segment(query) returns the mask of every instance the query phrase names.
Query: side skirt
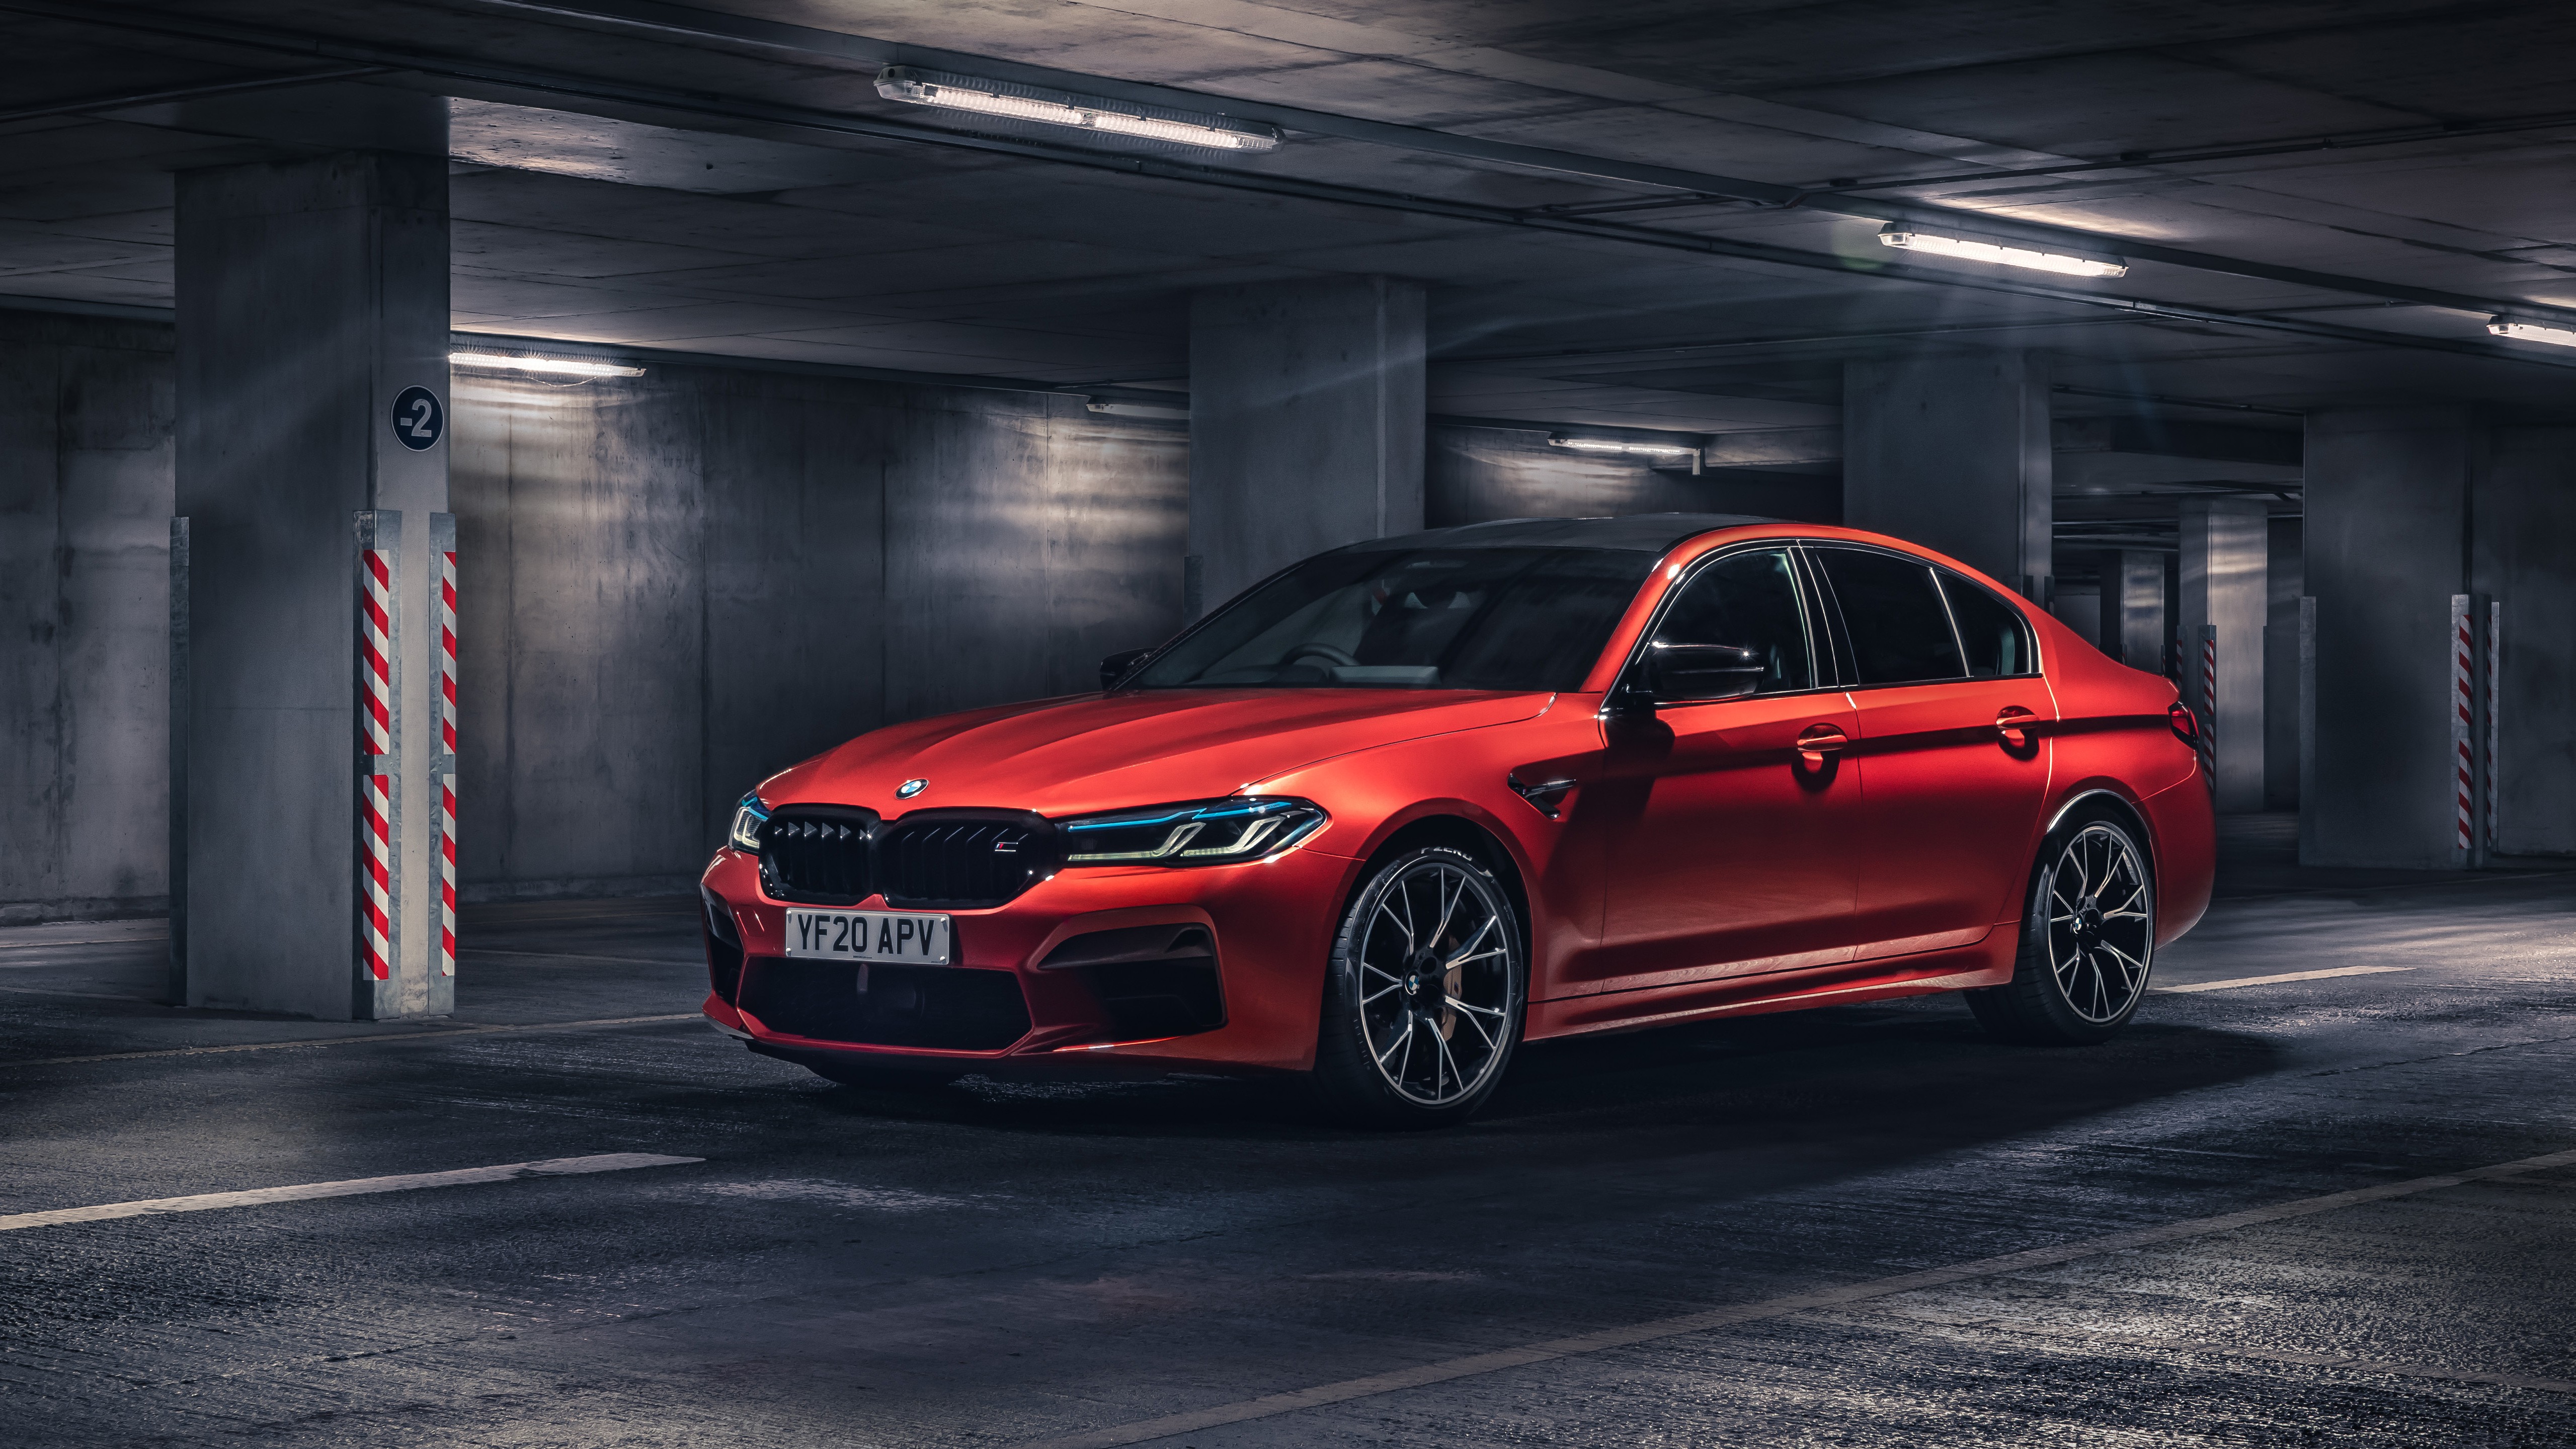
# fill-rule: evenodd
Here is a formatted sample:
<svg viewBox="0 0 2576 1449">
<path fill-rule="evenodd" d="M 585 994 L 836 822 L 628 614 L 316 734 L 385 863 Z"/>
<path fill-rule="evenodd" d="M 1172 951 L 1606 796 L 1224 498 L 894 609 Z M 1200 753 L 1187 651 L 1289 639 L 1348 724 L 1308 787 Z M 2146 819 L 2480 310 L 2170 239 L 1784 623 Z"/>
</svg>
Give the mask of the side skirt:
<svg viewBox="0 0 2576 1449">
<path fill-rule="evenodd" d="M 1976 945 L 1901 957 L 1882 958 L 1818 969 L 1536 1002 L 1528 1007 L 1526 1040 L 1665 1026 L 1715 1017 L 1787 1011 L 2003 985 L 2012 978 L 2017 932 L 2000 927 Z"/>
</svg>

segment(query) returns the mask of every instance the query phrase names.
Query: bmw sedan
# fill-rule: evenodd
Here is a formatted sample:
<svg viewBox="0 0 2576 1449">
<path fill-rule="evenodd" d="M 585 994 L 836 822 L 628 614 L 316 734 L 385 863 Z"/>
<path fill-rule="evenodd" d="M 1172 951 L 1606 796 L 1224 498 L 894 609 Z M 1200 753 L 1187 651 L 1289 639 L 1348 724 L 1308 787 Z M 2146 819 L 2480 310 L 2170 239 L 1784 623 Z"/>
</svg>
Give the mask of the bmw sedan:
<svg viewBox="0 0 2576 1449">
<path fill-rule="evenodd" d="M 1937 992 L 1960 992 L 1991 1033 L 2029 1043 L 2098 1043 L 2138 1010 L 2159 949 L 2197 922 L 2212 890 L 2213 820 L 2197 725 L 2168 680 L 2118 665 L 2047 614 L 1952 559 L 1862 531 L 1718 514 L 1488 523 L 1353 544 L 1284 569 L 1158 648 L 1105 660 L 1100 691 L 889 725 L 779 773 L 744 798 L 703 882 L 710 1019 L 754 1048 L 841 1081 L 939 1080 L 969 1073 L 1193 1070 L 1300 1074 L 1344 1117 L 1393 1126 L 1455 1123 L 1488 1099 L 1523 1041 Z"/>
</svg>

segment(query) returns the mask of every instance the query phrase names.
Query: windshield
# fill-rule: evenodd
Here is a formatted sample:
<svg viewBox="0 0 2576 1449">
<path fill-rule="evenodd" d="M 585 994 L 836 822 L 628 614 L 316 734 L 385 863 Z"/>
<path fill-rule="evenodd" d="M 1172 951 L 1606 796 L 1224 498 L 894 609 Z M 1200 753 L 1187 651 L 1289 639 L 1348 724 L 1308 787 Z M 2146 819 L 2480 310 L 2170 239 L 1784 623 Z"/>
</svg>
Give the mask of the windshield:
<svg viewBox="0 0 2576 1449">
<path fill-rule="evenodd" d="M 1563 548 L 1435 549 L 1331 552 L 1307 561 L 1228 605 L 1130 681 L 1131 687 L 1367 687 L 1561 691 L 1579 687 L 1656 558 L 1638 551 Z"/>
</svg>

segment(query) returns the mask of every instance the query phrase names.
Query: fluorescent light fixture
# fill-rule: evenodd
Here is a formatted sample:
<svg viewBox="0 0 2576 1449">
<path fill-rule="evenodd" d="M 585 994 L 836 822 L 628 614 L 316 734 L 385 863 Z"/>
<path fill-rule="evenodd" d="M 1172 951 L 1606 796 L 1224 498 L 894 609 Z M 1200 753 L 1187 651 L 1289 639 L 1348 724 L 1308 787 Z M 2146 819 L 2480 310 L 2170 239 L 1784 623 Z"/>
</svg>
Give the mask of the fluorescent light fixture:
<svg viewBox="0 0 2576 1449">
<path fill-rule="evenodd" d="M 1702 451 L 1698 447 L 1678 444 L 1633 441 L 1621 439 L 1583 437 L 1559 433 L 1550 435 L 1548 445 L 1577 452 L 1638 457 L 1659 460 L 1659 466 L 1676 467 L 1686 464 L 1695 475 L 1701 471 Z"/>
<path fill-rule="evenodd" d="M 1081 129 L 1130 138 L 1249 153 L 1268 152 L 1279 145 L 1283 136 L 1277 129 L 1218 117 L 1070 94 L 1046 92 L 1012 83 L 897 66 L 884 69 L 876 79 L 876 91 L 885 99 Z"/>
<path fill-rule="evenodd" d="M 1877 234 L 1882 245 L 1961 259 L 2028 268 L 2067 275 L 2090 277 L 2121 277 L 2127 273 L 2126 263 L 2115 257 L 2099 257 L 2044 250 L 2007 241 L 1964 234 L 1926 230 L 1912 223 L 1890 223 Z"/>
<path fill-rule="evenodd" d="M 1145 403 L 1093 400 L 1086 403 L 1089 412 L 1106 415 L 1167 420 L 1187 420 L 1190 414 L 1187 406 Z"/>
<path fill-rule="evenodd" d="M 2576 346 L 2576 327 L 2572 327 L 2498 316 L 2487 322 L 2487 332 L 2498 337 L 2563 346 Z"/>
<path fill-rule="evenodd" d="M 604 362 L 453 351 L 449 356 L 450 365 L 478 369 L 517 371 L 541 375 L 591 378 L 643 376 L 644 367 Z"/>
</svg>

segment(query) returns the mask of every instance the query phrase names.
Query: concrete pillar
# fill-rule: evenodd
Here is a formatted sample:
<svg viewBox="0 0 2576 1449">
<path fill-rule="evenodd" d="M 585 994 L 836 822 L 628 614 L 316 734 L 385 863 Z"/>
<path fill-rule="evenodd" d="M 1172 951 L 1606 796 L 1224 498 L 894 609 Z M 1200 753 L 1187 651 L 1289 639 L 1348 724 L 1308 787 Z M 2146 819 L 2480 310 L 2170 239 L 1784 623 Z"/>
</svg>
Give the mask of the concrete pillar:
<svg viewBox="0 0 2576 1449">
<path fill-rule="evenodd" d="M 2170 636 L 2166 622 L 2166 556 L 2158 552 L 2127 549 L 2109 557 L 2114 561 L 2105 571 L 2105 599 L 2106 628 L 2116 647 L 2107 651 L 2130 667 L 2152 673 L 2164 673 Z"/>
<path fill-rule="evenodd" d="M 1192 300 L 1190 363 L 1191 433 L 1188 617 L 1194 618 L 1275 570 L 1308 555 L 1358 540 L 1417 531 L 1424 527 L 1425 329 L 1423 292 L 1418 285 L 1370 277 L 1229 287 L 1198 293 Z"/>
<path fill-rule="evenodd" d="M 2496 701 L 2496 850 L 2505 855 L 2576 855 L 2576 629 L 2576 561 L 2571 561 L 2569 541 L 2576 538 L 2576 428 L 2506 427 L 2495 429 L 2474 501 L 2473 592 L 2499 603 L 2500 665 Z"/>
<path fill-rule="evenodd" d="M 2048 368 L 2045 353 L 2013 351 L 1918 354 L 1900 359 L 1849 361 L 1844 374 L 1844 517 L 1849 526 L 1886 533 L 1945 552 L 2036 599 L 2045 599 L 2052 563 L 2053 498 Z"/>
<path fill-rule="evenodd" d="M 2315 599 L 2314 754 L 2301 800 L 2301 862 L 2317 865 L 2433 869 L 2455 866 L 2456 813 L 2449 608 L 2451 596 L 2463 591 L 2468 507 L 2482 447 L 2469 409 L 2444 407 L 2319 412 L 2306 419 L 2306 592 Z"/>
<path fill-rule="evenodd" d="M 2252 813 L 2263 809 L 2265 778 L 2265 635 L 2269 606 L 2267 579 L 2269 545 L 2267 507 L 2261 500 L 2240 498 L 2191 498 L 2182 502 L 2179 532 L 2179 620 L 2186 645 L 2184 696 L 2214 734 L 2217 768 L 2215 807 L 2222 813 Z M 2215 629 L 2216 698 L 2206 697 L 2205 668 L 2210 629 Z"/>
<path fill-rule="evenodd" d="M 448 214 L 445 156 L 347 153 L 291 163 L 242 165 L 181 173 L 176 190 L 178 397 L 176 512 L 189 520 L 188 676 L 183 816 L 186 1003 L 337 1019 L 435 1015 L 452 1010 L 453 977 L 440 974 L 439 794 L 441 759 L 435 538 L 447 507 Z M 381 756 L 362 737 L 359 609 L 364 587 L 357 537 L 364 526 L 391 552 L 392 706 Z M 385 979 L 375 979 L 365 943 L 360 779 L 376 773 L 390 781 L 390 955 Z"/>
<path fill-rule="evenodd" d="M 2264 673 L 2265 807 L 2271 810 L 2296 809 L 2300 771 L 2298 710 L 2299 600 L 2304 594 L 2303 521 L 2298 518 L 2274 518 L 2268 522 L 2269 553 L 2266 580 L 2268 602 Z"/>
</svg>

